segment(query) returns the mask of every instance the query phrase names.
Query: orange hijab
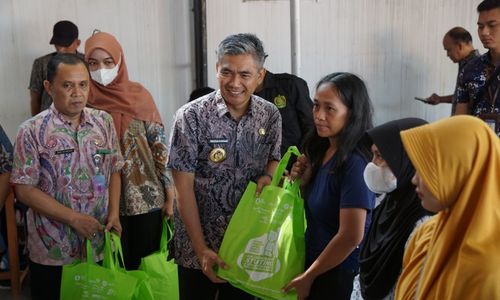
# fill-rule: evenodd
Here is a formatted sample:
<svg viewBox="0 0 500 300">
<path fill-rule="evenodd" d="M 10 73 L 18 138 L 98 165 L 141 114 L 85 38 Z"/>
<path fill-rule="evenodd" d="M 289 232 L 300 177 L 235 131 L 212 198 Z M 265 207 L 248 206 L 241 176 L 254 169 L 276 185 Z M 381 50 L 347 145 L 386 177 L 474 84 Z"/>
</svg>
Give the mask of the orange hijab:
<svg viewBox="0 0 500 300">
<path fill-rule="evenodd" d="M 469 116 L 458 116 L 401 132 L 402 141 L 410 159 L 430 191 L 446 209 L 440 212 L 420 228 L 410 242 L 405 253 L 403 271 L 399 279 L 396 291 L 396 299 L 500 299 L 500 140 L 486 124 L 477 118 Z"/>
<path fill-rule="evenodd" d="M 161 118 L 153 99 L 150 93 L 140 84 L 129 80 L 128 73 L 122 49 L 115 37 L 110 34 L 103 32 L 98 32 L 86 40 L 85 45 L 85 60 L 88 62 L 90 54 L 96 49 L 99 48 L 110 54 L 116 64 L 120 63 L 117 76 L 109 85 L 104 86 L 92 80 L 90 81 L 91 87 L 88 102 L 89 106 L 106 111 L 113 117 L 115 127 L 118 134 L 121 138 L 133 119 L 161 123 Z"/>
</svg>

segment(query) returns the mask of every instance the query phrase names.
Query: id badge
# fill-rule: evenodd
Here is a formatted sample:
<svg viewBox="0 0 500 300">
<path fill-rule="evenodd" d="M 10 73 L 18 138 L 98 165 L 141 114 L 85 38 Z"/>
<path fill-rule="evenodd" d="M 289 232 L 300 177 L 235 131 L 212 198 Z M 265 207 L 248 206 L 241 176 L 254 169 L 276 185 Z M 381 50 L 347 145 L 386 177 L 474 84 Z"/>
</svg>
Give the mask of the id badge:
<svg viewBox="0 0 500 300">
<path fill-rule="evenodd" d="M 92 181 L 93 189 L 95 194 L 100 196 L 104 194 L 106 191 L 106 180 L 103 174 L 97 174 L 92 177 Z"/>
<path fill-rule="evenodd" d="M 499 114 L 485 113 L 481 113 L 478 117 L 484 121 L 494 132 L 498 132 L 500 128 L 499 129 L 500 123 L 500 116 Z"/>
<path fill-rule="evenodd" d="M 495 120 L 487 119 L 485 120 L 484 120 L 487 125 L 494 131 L 496 131 L 496 122 Z"/>
</svg>

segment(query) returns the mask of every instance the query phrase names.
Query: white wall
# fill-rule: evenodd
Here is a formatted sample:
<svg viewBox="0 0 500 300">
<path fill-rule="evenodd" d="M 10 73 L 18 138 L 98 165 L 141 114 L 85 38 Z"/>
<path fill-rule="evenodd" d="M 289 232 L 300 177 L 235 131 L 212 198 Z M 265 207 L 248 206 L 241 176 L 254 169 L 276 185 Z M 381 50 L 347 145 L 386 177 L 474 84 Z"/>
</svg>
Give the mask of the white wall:
<svg viewBox="0 0 500 300">
<path fill-rule="evenodd" d="M 417 116 L 432 121 L 449 115 L 450 105 L 428 106 L 413 100 L 414 95 L 425 97 L 434 92 L 442 94 L 451 93 L 454 87 L 457 68 L 446 56 L 441 44 L 442 36 L 449 28 L 459 25 L 471 31 L 476 46 L 480 46 L 476 32 L 477 13 L 475 9 L 480 0 L 301 0 L 301 25 L 302 77 L 307 80 L 312 94 L 315 83 L 325 74 L 336 71 L 349 71 L 360 75 L 366 82 L 375 107 L 376 123 L 406 116 Z M 27 89 L 32 62 L 35 58 L 54 50 L 48 43 L 54 23 L 62 19 L 72 20 L 79 26 L 82 42 L 97 28 L 115 34 L 124 49 L 131 79 L 140 82 L 152 92 L 165 123 L 169 128 L 173 113 L 187 98 L 193 86 L 192 31 L 191 0 L 0 0 L 0 122 L 12 139 L 15 135 L 18 125 L 29 116 L 29 93 Z M 255 32 L 264 42 L 269 56 L 266 66 L 274 72 L 290 72 L 290 51 L 289 0 L 207 0 L 208 84 L 216 88 L 215 73 L 215 47 L 228 34 L 242 32 Z"/>
<path fill-rule="evenodd" d="M 191 34 L 191 0 L 87 0 L 83 1 L 73 0 L 0 0 L 0 122 L 11 139 L 15 136 L 19 124 L 30 116 L 28 84 L 33 60 L 37 57 L 53 51 L 53 46 L 49 45 L 53 26 L 58 20 L 67 19 L 72 21 L 79 27 L 82 44 L 78 50 L 84 51 L 84 43 L 95 28 L 114 34 L 122 45 L 131 80 L 140 82 L 152 93 L 165 124 L 170 128 L 172 116 L 176 109 L 187 100 L 193 84 L 192 74 L 193 64 L 191 52 L 192 39 Z"/>
<path fill-rule="evenodd" d="M 475 46 L 484 52 L 477 36 L 477 18 L 476 7 L 482 0 L 301 0 L 301 50 L 302 54 L 301 75 L 308 83 L 312 94 L 316 83 L 322 76 L 332 72 L 347 71 L 360 75 L 366 81 L 375 109 L 375 120 L 377 124 L 400 117 L 415 116 L 432 121 L 450 115 L 450 105 L 429 106 L 413 100 L 414 96 L 426 97 L 435 92 L 442 95 L 453 93 L 458 65 L 454 64 L 447 58 L 442 46 L 442 37 L 452 27 L 461 26 L 469 30 L 473 37 Z M 207 0 L 207 31 L 209 84 L 215 87 L 215 49 L 218 43 L 229 34 L 241 32 L 254 32 L 263 40 L 266 51 L 269 55 L 266 65 L 272 72 L 290 72 L 290 31 L 289 0 L 266 1 L 262 0 L 239 1 L 233 0 Z"/>
</svg>

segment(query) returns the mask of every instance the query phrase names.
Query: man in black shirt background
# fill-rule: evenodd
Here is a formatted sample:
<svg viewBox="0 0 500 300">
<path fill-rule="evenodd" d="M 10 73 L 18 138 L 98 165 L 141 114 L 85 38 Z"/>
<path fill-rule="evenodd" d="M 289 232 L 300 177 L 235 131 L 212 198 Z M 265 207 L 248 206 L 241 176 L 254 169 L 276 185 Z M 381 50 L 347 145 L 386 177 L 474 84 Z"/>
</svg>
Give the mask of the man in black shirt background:
<svg viewBox="0 0 500 300">
<path fill-rule="evenodd" d="M 314 128 L 312 113 L 312 102 L 309 95 L 309 90 L 306 82 L 302 79 L 294 75 L 286 73 L 274 74 L 267 70 L 263 82 L 257 88 L 254 94 L 274 103 L 279 110 L 282 118 L 282 139 L 281 154 L 283 155 L 290 146 L 294 145 L 300 148 L 308 131 Z"/>
</svg>

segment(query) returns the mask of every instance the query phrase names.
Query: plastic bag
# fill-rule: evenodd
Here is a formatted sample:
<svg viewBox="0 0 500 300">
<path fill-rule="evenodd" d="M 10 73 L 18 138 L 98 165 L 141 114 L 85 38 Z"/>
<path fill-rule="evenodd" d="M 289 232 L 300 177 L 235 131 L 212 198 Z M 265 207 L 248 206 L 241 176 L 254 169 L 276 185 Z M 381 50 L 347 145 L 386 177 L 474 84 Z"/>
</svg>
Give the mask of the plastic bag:
<svg viewBox="0 0 500 300">
<path fill-rule="evenodd" d="M 177 266 L 173 261 L 173 259 L 167 262 L 168 252 L 168 244 L 172 238 L 172 223 L 164 219 L 163 222 L 163 230 L 160 245 L 160 249 L 156 252 L 141 259 L 141 263 L 139 269 L 147 273 L 150 278 L 149 282 L 153 291 L 154 299 L 177 300 L 180 298 L 179 297 Z"/>
<path fill-rule="evenodd" d="M 226 280 L 234 286 L 263 299 L 297 299 L 295 291 L 284 294 L 281 289 L 291 280 L 304 271 L 305 251 L 304 233 L 305 229 L 304 204 L 300 194 L 300 183 L 297 179 L 293 184 L 285 179 L 282 186 L 279 185 L 283 174 L 292 153 L 298 156 L 300 154 L 297 148 L 292 146 L 282 158 L 274 174 L 271 185 L 264 187 L 259 197 L 255 197 L 256 185 L 253 181 L 249 183 L 231 219 L 225 234 L 218 255 L 230 266 L 226 270 L 219 268 L 216 273 L 220 277 Z"/>
</svg>

